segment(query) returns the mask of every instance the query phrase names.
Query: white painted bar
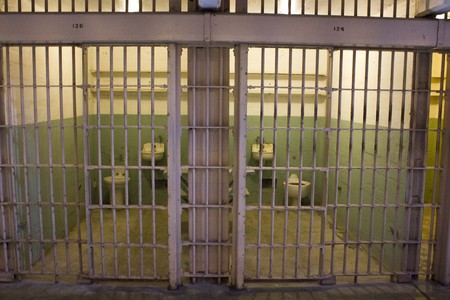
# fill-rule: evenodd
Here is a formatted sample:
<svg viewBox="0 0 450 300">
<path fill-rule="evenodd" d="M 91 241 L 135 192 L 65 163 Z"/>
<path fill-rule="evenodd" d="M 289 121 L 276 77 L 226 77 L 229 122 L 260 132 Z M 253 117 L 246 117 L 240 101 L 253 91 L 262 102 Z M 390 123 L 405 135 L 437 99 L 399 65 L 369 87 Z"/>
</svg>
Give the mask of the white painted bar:
<svg viewBox="0 0 450 300">
<path fill-rule="evenodd" d="M 244 270 L 245 248 L 245 213 L 246 191 L 246 141 L 247 121 L 246 117 L 247 109 L 247 87 L 248 49 L 247 45 L 241 45 L 235 48 L 235 71 L 237 75 L 235 82 L 235 96 L 236 102 L 234 108 L 235 123 L 234 126 L 234 153 L 240 153 L 240 155 L 234 155 L 233 184 L 233 219 L 232 251 L 233 255 L 232 257 L 231 284 L 238 289 L 242 289 L 244 284 Z"/>
<path fill-rule="evenodd" d="M 178 46 L 171 44 L 168 48 L 168 77 L 167 81 L 168 89 L 168 98 L 167 102 L 168 112 L 168 149 L 167 153 L 168 171 L 168 229 L 169 269 L 169 288 L 176 289 L 181 283 L 181 221 L 180 219 L 181 213 L 180 198 L 181 200 L 180 189 L 181 185 L 180 180 L 181 176 L 180 141 L 181 132 L 180 125 L 180 99 L 181 95 L 180 76 L 180 62 L 181 50 Z"/>
<path fill-rule="evenodd" d="M 27 14 L 9 13 L 0 16 L 0 40 L 5 44 L 32 43 L 56 43 L 60 44 L 89 43 L 103 44 L 132 43 L 179 43 L 202 44 L 206 41 L 211 44 L 230 43 L 245 43 L 263 45 L 289 45 L 394 48 L 446 48 L 450 48 L 450 33 L 439 34 L 439 21 L 446 29 L 449 25 L 447 21 L 423 19 L 405 19 L 317 16 L 256 15 L 224 14 L 211 14 L 206 18 L 204 14 L 148 13 L 118 14 L 100 13 L 57 13 Z"/>
</svg>

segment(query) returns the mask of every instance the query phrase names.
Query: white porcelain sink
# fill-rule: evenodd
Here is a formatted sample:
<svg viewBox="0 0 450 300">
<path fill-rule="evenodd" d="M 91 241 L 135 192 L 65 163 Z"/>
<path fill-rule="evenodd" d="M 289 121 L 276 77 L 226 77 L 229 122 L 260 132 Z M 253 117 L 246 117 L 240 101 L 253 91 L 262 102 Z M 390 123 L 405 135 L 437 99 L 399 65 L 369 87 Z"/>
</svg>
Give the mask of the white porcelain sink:
<svg viewBox="0 0 450 300">
<path fill-rule="evenodd" d="M 151 161 L 152 159 L 152 153 L 154 156 L 154 160 L 157 161 L 161 160 L 164 156 L 165 146 L 164 148 L 164 143 L 144 143 L 142 151 L 141 150 L 142 159 L 147 161 Z"/>
<path fill-rule="evenodd" d="M 252 147 L 252 157 L 256 160 L 260 160 L 260 155 L 262 154 L 262 158 L 263 162 L 266 161 L 273 160 L 273 144 L 269 143 L 263 143 L 262 153 L 261 153 L 260 148 L 260 144 L 253 144 Z"/>
</svg>

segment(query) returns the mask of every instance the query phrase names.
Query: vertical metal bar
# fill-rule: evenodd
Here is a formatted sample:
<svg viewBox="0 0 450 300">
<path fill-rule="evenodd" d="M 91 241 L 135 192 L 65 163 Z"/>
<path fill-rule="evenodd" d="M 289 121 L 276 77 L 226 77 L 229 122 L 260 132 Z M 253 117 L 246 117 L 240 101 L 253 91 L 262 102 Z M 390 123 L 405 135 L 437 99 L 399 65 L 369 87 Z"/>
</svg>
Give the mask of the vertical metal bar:
<svg viewBox="0 0 450 300">
<path fill-rule="evenodd" d="M 286 184 L 288 182 L 290 166 L 290 151 L 291 117 L 292 88 L 292 48 L 288 48 L 288 88 L 287 95 L 288 93 L 287 114 L 287 130 L 285 155 L 286 159 L 285 180 Z M 288 207 L 289 207 L 288 194 L 287 192 L 288 188 L 288 184 L 285 185 L 284 210 L 284 226 L 283 245 L 283 249 L 282 278 L 285 278 L 288 237 L 289 212 Z M 298 185 L 301 186 L 301 184 Z"/>
<path fill-rule="evenodd" d="M 210 203 L 209 199 L 210 191 L 210 182 L 209 178 L 210 174 L 210 154 L 209 156 L 210 148 L 210 117 L 209 112 L 211 111 L 210 106 L 211 93 L 210 92 L 210 80 L 211 76 L 210 67 L 210 61 L 211 57 L 210 52 L 210 48 L 206 46 L 206 109 L 207 115 L 205 116 L 206 120 L 206 192 L 206 199 L 201 199 L 206 201 L 206 209 L 205 224 L 207 224 L 205 230 L 206 231 L 205 236 L 205 273 L 208 274 L 209 272 L 209 223 L 209 217 L 210 209 L 209 207 Z"/>
<path fill-rule="evenodd" d="M 181 134 L 180 123 L 180 106 L 181 90 L 180 73 L 181 67 L 180 63 L 181 57 L 181 49 L 178 45 L 171 44 L 168 48 L 168 99 L 167 103 L 168 115 L 168 150 L 167 154 L 168 170 L 168 235 L 169 239 L 168 243 L 169 257 L 169 288 L 176 289 L 181 283 L 181 224 L 180 185 L 181 170 L 180 166 L 181 162 L 180 157 L 180 138 Z"/>
<path fill-rule="evenodd" d="M 127 266 L 128 276 L 131 277 L 131 266 L 130 233 L 130 219 L 129 198 L 128 194 L 129 188 L 129 184 L 127 179 L 129 178 L 128 161 L 128 112 L 127 108 L 128 102 L 128 83 L 127 79 L 128 75 L 128 63 L 127 59 L 128 55 L 128 47 L 124 45 L 123 50 L 123 77 L 124 99 L 123 107 L 124 111 L 124 154 L 123 152 L 125 171 L 125 196 L 124 194 L 125 205 L 126 234 L 127 252 Z M 127 5 L 128 8 L 128 2 Z"/>
<path fill-rule="evenodd" d="M 313 239 L 313 231 L 314 217 L 315 197 L 317 169 L 317 141 L 318 119 L 318 112 L 319 102 L 318 104 L 319 96 L 319 68 L 320 64 L 319 55 L 319 49 L 315 49 L 315 68 L 314 91 L 314 117 L 313 140 L 313 171 L 311 185 L 311 204 L 310 215 L 309 236 L 308 259 L 308 277 L 312 276 L 311 275 L 312 254 L 313 244 L 312 246 Z M 301 182 L 299 182 L 299 186 L 301 186 Z"/>
<path fill-rule="evenodd" d="M 236 4 L 236 13 L 247 13 L 248 11 L 248 5 L 247 0 L 238 0 L 240 1 L 236 1 L 235 6 Z"/>
<path fill-rule="evenodd" d="M 7 204 L 12 201 L 9 196 L 10 192 L 10 187 L 8 177 L 8 169 L 2 167 L 0 170 L 0 200 L 1 230 L 2 228 L 1 236 L 2 240 L 3 262 L 0 259 L 0 265 L 5 273 L 11 273 L 11 264 L 13 256 L 10 252 L 11 248 L 11 243 L 7 244 L 7 240 L 13 238 L 13 225 L 11 222 L 10 205 Z M 7 105 L 5 97 L 7 94 L 5 91 L 5 80 L 4 76 L 5 66 L 4 60 L 5 48 L 0 46 L 0 154 L 1 164 L 4 165 L 8 164 L 8 126 L 10 126 L 7 121 Z M 12 273 L 10 276 L 11 280 L 13 279 Z"/>
<path fill-rule="evenodd" d="M 63 78 L 63 50 L 62 46 L 58 46 L 58 59 L 59 77 L 58 75 L 59 83 L 59 95 L 60 117 L 60 125 L 59 132 L 60 130 L 61 150 L 62 177 L 63 193 L 63 200 L 62 198 L 64 221 L 64 237 L 66 249 L 66 271 L 69 275 L 71 266 L 70 259 L 69 229 L 68 216 L 67 188 L 66 186 L 66 172 L 65 141 L 65 135 L 64 112 L 64 92 L 63 87 L 64 83 Z"/>
<path fill-rule="evenodd" d="M 301 62 L 302 66 L 301 75 L 301 100 L 300 123 L 300 134 L 299 138 L 300 142 L 299 149 L 299 160 L 300 170 L 299 183 L 301 183 L 303 178 L 303 162 L 304 156 L 303 151 L 304 137 L 305 107 L 306 75 L 306 50 L 304 47 L 302 50 Z M 301 245 L 301 222 L 302 216 L 301 209 L 297 209 L 296 239 L 297 245 Z M 296 279 L 299 276 L 298 271 L 299 271 L 300 247 L 296 247 L 295 268 L 295 275 Z M 299 184 L 299 194 L 297 199 L 299 208 L 301 205 L 301 184 Z"/>
<path fill-rule="evenodd" d="M 52 242 L 53 250 L 54 266 L 54 270 L 55 282 L 59 281 L 58 280 L 58 266 L 56 232 L 55 200 L 54 193 L 53 158 L 52 135 L 51 105 L 51 92 L 50 88 L 51 84 L 50 79 L 50 51 L 49 46 L 45 46 L 45 72 L 46 80 L 45 78 L 46 94 L 47 114 L 47 118 L 48 156 L 49 165 L 50 199 L 51 212 L 52 232 Z"/>
<path fill-rule="evenodd" d="M 396 195 L 393 230 L 392 231 L 394 244 L 393 245 L 392 265 L 394 266 L 396 272 L 398 263 L 396 261 L 397 251 L 402 251 L 402 247 L 398 242 L 401 238 L 398 233 L 401 229 L 398 221 L 399 217 L 399 212 L 400 208 L 403 203 L 399 201 L 402 197 L 401 188 L 403 164 L 403 156 L 405 124 L 406 106 L 406 99 L 407 77 L 408 79 L 407 73 L 409 61 L 408 58 L 408 52 L 403 52 L 404 57 L 403 61 L 402 82 L 402 92 L 400 126 L 399 132 L 400 136 L 398 152 L 398 163 L 397 176 Z"/>
<path fill-rule="evenodd" d="M 404 269 L 409 277 L 417 275 L 420 259 L 420 242 L 422 238 L 422 219 L 426 171 L 423 169 L 426 165 L 427 135 L 429 112 L 429 99 L 431 79 L 431 62 L 432 54 L 427 52 L 417 52 L 415 59 L 415 78 L 413 88 L 414 90 L 410 129 L 411 127 L 411 135 L 410 139 L 408 165 L 411 168 L 408 175 L 406 207 L 407 211 L 405 234 L 406 243 L 403 257 Z"/>
<path fill-rule="evenodd" d="M 41 169 L 40 165 L 39 134 L 39 127 L 38 108 L 37 110 L 38 105 L 37 76 L 37 61 L 36 48 L 34 45 L 32 48 L 32 65 L 33 87 L 33 105 L 34 111 L 33 111 L 35 134 L 36 163 L 37 167 L 37 190 L 38 188 L 37 198 L 39 214 L 40 242 L 40 258 L 42 266 L 42 272 L 45 272 L 46 268 L 45 249 L 44 239 L 43 224 L 43 217 L 41 183 Z"/>
<path fill-rule="evenodd" d="M 446 87 L 446 94 L 444 122 L 444 132 L 442 142 L 443 146 L 442 157 L 442 162 L 443 170 L 441 176 L 441 181 L 439 198 L 440 200 L 440 209 L 437 223 L 436 240 L 437 241 L 435 250 L 434 263 L 435 274 L 434 279 L 443 284 L 449 285 L 450 281 L 450 199 L 450 188 L 448 184 L 450 177 L 450 157 L 449 153 L 450 145 L 450 107 L 449 103 L 450 99 L 449 93 L 450 89 L 450 83 L 448 79 L 450 75 L 450 67 L 449 69 L 450 59 L 447 54 Z"/>
<path fill-rule="evenodd" d="M 192 163 L 189 167 L 193 167 L 193 183 L 197 182 L 197 156 L 194 154 L 197 153 L 197 134 L 198 132 L 196 127 L 197 121 L 197 111 L 193 108 L 192 117 L 193 121 L 191 123 L 193 127 L 192 141 L 193 149 L 192 159 Z M 192 81 L 192 85 L 194 86 L 192 91 L 193 95 L 193 103 L 195 107 L 198 104 L 197 101 L 197 73 L 196 69 L 198 64 L 197 55 L 197 48 L 193 48 L 193 64 L 192 68 L 193 70 Z M 197 231 L 193 229 L 192 239 L 193 243 L 192 248 L 192 257 L 194 262 L 192 268 L 192 273 L 196 275 L 197 269 L 197 243 L 196 245 L 197 237 Z M 192 204 L 195 206 L 191 208 L 192 214 L 192 224 L 197 224 L 197 209 L 194 204 L 197 204 L 197 185 L 193 184 L 193 195 Z M 195 282 L 195 277 L 193 278 L 194 282 Z"/>
<path fill-rule="evenodd" d="M 8 114 L 9 144 L 9 160 L 11 167 L 11 171 L 10 175 L 11 181 L 11 198 L 13 219 L 14 229 L 14 234 L 12 238 L 17 240 L 20 239 L 18 210 L 17 206 L 16 181 L 16 176 L 15 163 L 16 163 L 14 147 L 14 128 L 13 109 L 13 105 L 11 79 L 11 63 L 10 54 L 11 50 L 9 46 L 6 49 L 6 64 L 7 88 Z M 22 259 L 20 251 L 20 244 L 18 241 L 15 246 L 15 250 L 16 262 L 15 271 L 20 274 L 22 271 Z"/>
<path fill-rule="evenodd" d="M 342 87 L 343 75 L 342 77 L 343 69 L 343 50 L 339 50 L 339 60 L 338 83 L 337 115 L 336 138 L 336 143 L 335 166 L 335 181 L 334 183 L 335 189 L 334 193 L 335 197 L 333 205 L 334 206 L 333 217 L 333 226 L 331 258 L 331 273 L 334 274 L 334 266 L 335 252 L 337 229 L 337 218 L 338 202 L 339 192 L 338 194 L 339 184 L 340 148 L 340 136 L 341 126 L 342 92 Z"/>
<path fill-rule="evenodd" d="M 372 182 L 372 191 L 371 189 L 372 196 L 370 209 L 371 211 L 370 221 L 369 236 L 368 258 L 367 265 L 367 272 L 370 273 L 371 272 L 372 254 L 374 243 L 373 237 L 374 233 L 375 219 L 376 195 L 377 175 L 378 149 L 378 145 L 380 125 L 380 117 L 381 89 L 381 80 L 383 56 L 383 53 L 380 49 L 378 52 L 378 58 L 377 65 L 378 63 L 377 78 L 377 86 L 376 90 L 377 98 L 375 117 L 375 128 L 374 153 L 373 163 Z"/>
<path fill-rule="evenodd" d="M 223 211 L 221 207 L 224 203 L 222 198 L 223 192 L 223 186 L 224 185 L 220 184 L 218 193 L 219 199 L 217 204 L 219 205 L 218 210 L 217 224 L 218 242 L 217 268 L 218 270 L 217 274 L 220 275 L 222 274 L 222 224 L 222 215 Z M 223 116 L 223 101 L 224 103 L 223 95 L 224 89 L 223 91 L 224 81 L 223 75 L 224 65 L 224 57 L 223 53 L 226 48 L 220 48 L 219 51 L 219 90 L 219 105 L 220 109 L 219 116 L 219 123 L 221 127 L 224 123 Z M 219 149 L 223 149 L 223 129 L 221 128 L 219 131 Z M 223 153 L 221 150 L 219 153 L 219 165 L 223 168 Z M 223 170 L 219 168 L 218 182 L 222 182 L 223 178 Z M 222 279 L 219 275 L 218 280 L 218 284 L 221 284 Z"/>
<path fill-rule="evenodd" d="M 142 155 L 141 151 L 138 151 L 138 198 L 139 220 L 139 227 L 140 261 L 140 276 L 143 277 L 144 275 L 144 249 L 143 245 L 144 241 L 143 236 L 143 213 L 142 202 L 143 198 L 142 187 Z M 137 112 L 138 138 L 138 142 L 139 148 L 142 144 L 142 108 L 141 104 L 142 96 L 142 83 L 141 79 L 142 75 L 141 56 L 142 56 L 141 52 L 142 47 L 137 45 Z"/>
<path fill-rule="evenodd" d="M 272 162 L 272 171 L 271 169 L 272 177 L 272 187 L 271 210 L 271 223 L 270 246 L 270 259 L 269 276 L 273 276 L 274 252 L 274 247 L 275 225 L 275 217 L 276 195 L 276 169 L 277 162 L 276 158 L 277 152 L 277 147 L 275 146 L 273 150 L 274 154 Z M 273 129 L 273 144 L 277 145 L 278 114 L 278 107 L 279 85 L 279 49 L 277 46 L 275 49 L 275 67 L 274 90 L 274 102 L 273 106 L 274 110 Z M 262 151 L 262 147 L 260 147 L 260 151 Z M 262 162 L 262 154 L 260 159 Z"/>
<path fill-rule="evenodd" d="M 262 160 L 258 163 L 259 169 L 258 176 L 259 174 L 258 183 L 259 187 L 258 202 L 258 212 L 257 235 L 257 265 L 256 276 L 258 279 L 260 275 L 261 259 L 261 247 L 262 225 L 262 197 L 263 193 L 262 186 L 263 173 L 262 168 L 262 161 Z M 265 97 L 265 63 L 266 53 L 265 48 L 261 48 L 261 84 L 261 89 L 260 114 L 259 133 L 260 141 L 260 151 L 262 148 L 261 142 L 264 136 L 264 119 Z"/>
<path fill-rule="evenodd" d="M 78 101 L 77 92 L 77 70 L 76 47 L 72 46 L 72 110 L 74 123 L 73 124 L 74 146 L 73 152 L 74 150 L 76 169 L 76 177 L 75 181 L 76 185 L 76 215 L 77 237 L 78 252 L 79 272 L 81 275 L 83 272 L 83 262 L 81 230 L 81 214 L 80 209 L 81 203 L 80 186 L 79 161 L 78 128 L 78 124 L 77 99 Z"/>
<path fill-rule="evenodd" d="M 88 65 L 88 49 L 84 46 L 82 46 L 82 76 L 83 98 L 83 127 L 84 147 L 83 151 L 84 161 L 84 174 L 85 196 L 86 224 L 86 234 L 88 243 L 87 252 L 87 257 L 89 273 L 88 276 L 92 276 L 94 273 L 94 250 L 92 245 L 93 241 L 91 225 L 91 213 L 90 208 L 91 200 L 90 189 L 85 187 L 90 187 L 89 160 L 89 147 L 88 116 L 89 112 L 88 107 L 88 91 L 89 93 L 88 74 L 89 70 Z M 99 188 L 101 190 L 101 182 Z"/>
<path fill-rule="evenodd" d="M 100 239 L 100 253 L 101 257 L 100 261 L 101 265 L 101 273 L 104 277 L 105 273 L 105 256 L 104 233 L 104 228 L 103 224 L 104 218 L 103 188 L 102 154 L 101 134 L 101 82 L 100 69 L 101 61 L 100 49 L 98 46 L 95 48 L 96 52 L 95 58 L 96 66 L 96 106 L 97 144 L 97 158 L 98 178 L 99 190 L 98 188 L 99 196 L 99 203 Z M 89 155 L 86 152 L 85 155 Z"/>
<path fill-rule="evenodd" d="M 151 50 L 151 55 L 150 59 L 151 67 L 150 77 L 151 89 L 151 139 L 153 144 L 155 140 L 154 132 L 155 134 L 155 86 L 155 49 L 152 45 Z M 152 195 L 152 205 L 155 206 L 156 204 L 156 197 L 155 174 L 155 170 L 154 165 L 155 167 L 154 153 L 152 153 L 152 162 L 151 160 L 152 170 L 151 169 L 152 177 L 151 187 Z M 152 218 L 153 222 L 152 227 L 152 231 L 153 245 L 156 245 L 156 212 L 154 208 L 152 210 Z M 154 277 L 156 277 L 156 249 L 157 248 L 153 247 L 153 269 Z"/>
<path fill-rule="evenodd" d="M 359 274 L 359 261 L 361 242 L 362 215 L 363 211 L 364 197 L 364 189 L 365 167 L 366 142 L 366 138 L 368 101 L 368 95 L 369 73 L 369 63 L 370 51 L 365 50 L 364 74 L 364 93 L 363 100 L 364 98 L 363 111 L 362 136 L 361 151 L 361 167 L 359 191 L 358 219 L 357 232 L 357 236 L 356 238 L 357 244 L 355 256 L 355 274 Z M 353 277 L 356 284 L 357 279 L 357 276 Z"/>
<path fill-rule="evenodd" d="M 172 12 L 181 12 L 182 2 L 181 0 L 169 0 L 169 11 Z M 240 1 L 243 2 L 245 1 Z"/>
<path fill-rule="evenodd" d="M 346 274 L 347 272 L 347 262 L 349 243 L 350 218 L 351 196 L 352 171 L 353 161 L 353 144 L 354 122 L 355 96 L 356 74 L 356 50 L 352 50 L 352 58 L 351 93 L 350 102 L 351 100 L 350 109 L 350 121 L 349 136 L 348 162 L 347 185 L 346 215 L 344 246 L 343 263 L 343 273 Z M 355 276 L 355 282 L 356 280 L 356 274 Z"/>
<path fill-rule="evenodd" d="M 321 241 L 322 245 L 324 245 L 324 252 L 319 261 L 320 273 L 320 277 L 325 278 L 325 275 L 331 276 L 335 281 L 335 275 L 330 272 L 330 274 L 325 274 L 325 256 L 326 250 L 325 245 L 328 241 L 327 234 L 327 229 L 329 229 L 328 220 L 329 200 L 330 178 L 330 171 L 331 151 L 330 147 L 332 119 L 333 99 L 333 76 L 334 72 L 333 68 L 334 66 L 332 50 L 330 48 L 327 52 L 327 95 L 325 111 L 325 122 L 326 136 L 324 148 L 325 148 L 324 157 L 324 167 L 326 168 L 326 172 L 324 181 L 324 196 L 322 200 L 322 205 L 324 208 L 324 217 L 322 226 Z M 335 235 L 333 231 L 331 235 Z"/>
<path fill-rule="evenodd" d="M 111 170 L 112 185 L 111 190 L 112 196 L 111 198 L 112 202 L 112 206 L 113 228 L 113 246 L 114 268 L 114 276 L 118 278 L 118 257 L 117 224 L 117 208 L 115 186 L 116 185 L 115 170 L 116 165 L 115 162 L 115 134 L 114 101 L 115 97 L 114 92 L 114 46 L 109 47 L 110 52 L 109 69 L 109 82 L 110 104 L 110 130 L 111 152 L 111 157 L 110 155 L 111 162 L 110 166 Z M 113 0 L 113 11 L 115 11 L 114 4 L 115 6 L 115 0 Z"/>
<path fill-rule="evenodd" d="M 28 267 L 31 272 L 33 268 L 32 263 L 32 254 L 31 247 L 32 249 L 31 236 L 31 230 L 30 207 L 30 203 L 28 187 L 28 179 L 27 156 L 26 128 L 25 111 L 25 107 L 24 74 L 23 68 L 24 64 L 23 59 L 23 47 L 21 46 L 18 48 L 19 52 L 19 74 L 20 96 L 21 127 L 22 131 L 22 150 L 23 160 L 22 162 L 24 166 L 23 170 L 25 199 L 24 200 L 25 204 L 26 222 L 27 238 L 26 248 L 28 248 Z"/>
<path fill-rule="evenodd" d="M 390 78 L 389 97 L 388 101 L 389 105 L 388 117 L 387 140 L 386 156 L 385 185 L 384 197 L 383 208 L 383 219 L 381 234 L 381 239 L 379 263 L 379 273 L 382 273 L 383 269 L 384 261 L 384 251 L 386 242 L 385 237 L 386 227 L 389 192 L 390 163 L 391 155 L 391 138 L 392 124 L 393 102 L 393 97 L 395 66 L 395 60 L 396 52 L 391 50 L 391 57 L 390 64 L 391 62 Z"/>
<path fill-rule="evenodd" d="M 406 0 L 406 18 L 409 18 L 410 16 L 410 10 L 412 7 L 410 4 L 410 0 Z"/>
</svg>

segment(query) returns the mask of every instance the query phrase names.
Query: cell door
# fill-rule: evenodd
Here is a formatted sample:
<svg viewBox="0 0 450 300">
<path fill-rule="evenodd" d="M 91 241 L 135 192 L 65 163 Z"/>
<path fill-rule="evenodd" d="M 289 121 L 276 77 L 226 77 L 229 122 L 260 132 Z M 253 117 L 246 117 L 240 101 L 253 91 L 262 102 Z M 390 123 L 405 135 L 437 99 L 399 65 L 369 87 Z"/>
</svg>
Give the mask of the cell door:
<svg viewBox="0 0 450 300">
<path fill-rule="evenodd" d="M 86 131 L 84 138 L 86 164 L 85 169 L 88 202 L 86 212 L 86 225 L 88 244 L 89 278 L 114 279 L 167 279 L 169 270 L 168 254 L 167 173 L 167 48 L 152 46 L 95 46 L 84 48 L 86 61 L 84 78 L 88 88 L 84 108 L 84 124 Z"/>
</svg>

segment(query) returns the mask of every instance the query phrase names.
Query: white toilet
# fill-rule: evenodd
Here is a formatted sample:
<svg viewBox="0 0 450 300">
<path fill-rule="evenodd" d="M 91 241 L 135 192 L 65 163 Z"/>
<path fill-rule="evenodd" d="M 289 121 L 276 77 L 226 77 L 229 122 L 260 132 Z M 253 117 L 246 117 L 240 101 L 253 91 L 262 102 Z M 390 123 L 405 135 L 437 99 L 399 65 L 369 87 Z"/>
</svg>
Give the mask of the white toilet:
<svg viewBox="0 0 450 300">
<path fill-rule="evenodd" d="M 298 205 L 299 182 L 299 177 L 295 174 L 293 174 L 289 177 L 288 182 L 288 197 L 289 205 L 296 206 Z M 309 198 L 310 197 L 311 187 L 311 183 L 307 181 L 301 181 L 302 186 L 301 189 L 301 197 L 302 199 L 307 197 Z M 286 186 L 286 182 L 284 182 L 283 185 Z"/>
<path fill-rule="evenodd" d="M 117 206 L 120 205 L 124 205 L 125 203 L 125 170 L 123 169 L 116 169 L 115 172 L 114 184 L 115 190 L 114 189 L 115 195 L 115 205 L 113 202 L 112 179 L 113 181 L 112 176 L 110 176 L 104 177 L 104 181 L 109 190 L 110 200 L 110 204 Z M 130 180 L 129 176 L 128 178 L 128 182 Z"/>
</svg>

